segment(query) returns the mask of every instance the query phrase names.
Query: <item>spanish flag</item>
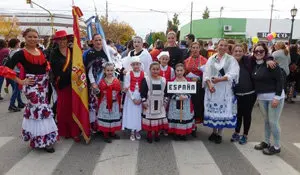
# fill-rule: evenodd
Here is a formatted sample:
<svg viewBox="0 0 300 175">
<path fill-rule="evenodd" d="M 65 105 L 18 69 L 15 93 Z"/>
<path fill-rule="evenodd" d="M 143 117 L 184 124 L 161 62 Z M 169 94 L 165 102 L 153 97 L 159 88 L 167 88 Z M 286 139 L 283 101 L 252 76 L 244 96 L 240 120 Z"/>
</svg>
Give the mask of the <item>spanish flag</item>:
<svg viewBox="0 0 300 175">
<path fill-rule="evenodd" d="M 72 67 L 72 75 L 71 73 L 72 81 L 72 115 L 74 120 L 78 125 L 87 144 L 90 140 L 90 126 L 88 106 L 88 93 L 86 73 L 82 57 L 82 51 L 80 42 L 79 23 L 79 17 L 83 16 L 82 12 L 79 7 L 73 6 L 72 12 L 73 16 L 73 25 L 74 39 L 73 44 Z"/>
</svg>

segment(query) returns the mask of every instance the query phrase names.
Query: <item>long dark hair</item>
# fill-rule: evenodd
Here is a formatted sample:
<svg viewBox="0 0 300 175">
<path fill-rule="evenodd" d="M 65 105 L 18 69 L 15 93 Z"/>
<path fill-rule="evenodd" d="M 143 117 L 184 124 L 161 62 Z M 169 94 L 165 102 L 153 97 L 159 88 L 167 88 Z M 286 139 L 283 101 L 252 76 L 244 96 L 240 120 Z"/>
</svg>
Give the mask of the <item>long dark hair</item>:
<svg viewBox="0 0 300 175">
<path fill-rule="evenodd" d="M 269 53 L 268 48 L 265 43 L 261 42 L 257 43 L 256 45 L 254 45 L 253 49 L 253 53 L 257 47 L 260 46 L 264 49 L 265 53 L 265 55 L 264 59 L 270 56 Z M 253 55 L 253 56 L 255 59 L 257 58 Z"/>
</svg>

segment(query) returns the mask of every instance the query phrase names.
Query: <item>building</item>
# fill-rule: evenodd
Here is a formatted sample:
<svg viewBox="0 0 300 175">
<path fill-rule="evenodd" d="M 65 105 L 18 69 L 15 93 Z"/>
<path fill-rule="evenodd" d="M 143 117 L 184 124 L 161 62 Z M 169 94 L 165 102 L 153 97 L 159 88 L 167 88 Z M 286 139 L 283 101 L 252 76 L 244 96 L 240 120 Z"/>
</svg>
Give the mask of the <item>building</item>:
<svg viewBox="0 0 300 175">
<path fill-rule="evenodd" d="M 210 40 L 217 40 L 221 38 L 240 39 L 245 40 L 250 38 L 256 35 L 261 41 L 266 40 L 266 36 L 268 35 L 269 31 L 269 25 L 270 19 L 257 19 L 235 18 L 213 18 L 211 19 L 205 19 L 193 20 L 192 25 L 192 32 L 197 39 Z M 290 36 L 291 26 L 291 19 L 273 19 L 272 22 L 271 32 L 276 32 L 277 36 L 276 40 L 288 41 Z M 294 23 L 293 39 L 300 39 L 300 20 L 296 19 Z M 181 27 L 180 32 L 180 39 L 183 40 L 186 35 L 190 33 L 190 23 L 189 23 Z"/>
<path fill-rule="evenodd" d="M 50 18 L 49 14 L 45 13 L 0 13 L 0 16 L 11 18 L 13 17 L 17 18 L 18 22 L 17 24 L 18 24 L 22 31 L 29 27 L 34 28 L 36 29 L 41 37 L 51 36 L 52 34 L 51 18 Z M 57 14 L 53 14 L 53 26 L 54 30 L 66 30 L 68 34 L 72 34 L 73 32 L 73 27 L 72 29 L 73 23 L 73 19 L 72 15 Z M 83 19 L 79 22 L 80 28 L 81 28 L 85 30 L 86 26 Z"/>
</svg>

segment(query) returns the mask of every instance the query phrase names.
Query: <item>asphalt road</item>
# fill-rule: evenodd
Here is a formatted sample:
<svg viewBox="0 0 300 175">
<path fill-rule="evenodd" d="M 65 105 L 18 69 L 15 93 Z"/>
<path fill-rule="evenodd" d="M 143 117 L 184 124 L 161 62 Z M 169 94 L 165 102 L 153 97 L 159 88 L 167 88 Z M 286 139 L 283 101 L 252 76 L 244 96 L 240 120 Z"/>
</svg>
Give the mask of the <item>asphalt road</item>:
<svg viewBox="0 0 300 175">
<path fill-rule="evenodd" d="M 22 118 L 22 112 L 12 113 L 8 112 L 8 104 L 9 96 L 6 95 L 4 100 L 0 102 L 0 174 L 25 175 L 44 174 L 67 175 L 88 174 L 111 175 L 184 175 L 203 174 L 213 175 L 217 174 L 232 175 L 242 175 L 246 174 L 253 175 L 260 174 L 283 175 L 291 175 L 300 174 L 300 99 L 299 95 L 296 104 L 286 104 L 280 121 L 282 132 L 281 138 L 282 144 L 282 151 L 279 155 L 273 156 L 264 156 L 261 152 L 253 150 L 253 145 L 262 140 L 264 132 L 263 120 L 259 110 L 256 106 L 253 112 L 253 117 L 252 124 L 249 135 L 249 143 L 243 146 L 229 142 L 233 130 L 225 130 L 223 137 L 223 143 L 219 145 L 209 142 L 207 139 L 211 132 L 209 128 L 198 125 L 198 138 L 189 137 L 187 141 L 174 141 L 169 137 L 162 137 L 159 143 L 148 144 L 145 139 L 145 134 L 141 141 L 130 141 L 128 133 L 124 132 L 117 133 L 121 136 L 121 140 L 115 140 L 110 144 L 104 143 L 100 135 L 94 135 L 90 144 L 79 143 L 75 143 L 71 140 L 62 139 L 55 145 L 56 151 L 53 155 L 39 150 L 32 150 L 27 143 L 23 142 L 20 137 Z"/>
</svg>

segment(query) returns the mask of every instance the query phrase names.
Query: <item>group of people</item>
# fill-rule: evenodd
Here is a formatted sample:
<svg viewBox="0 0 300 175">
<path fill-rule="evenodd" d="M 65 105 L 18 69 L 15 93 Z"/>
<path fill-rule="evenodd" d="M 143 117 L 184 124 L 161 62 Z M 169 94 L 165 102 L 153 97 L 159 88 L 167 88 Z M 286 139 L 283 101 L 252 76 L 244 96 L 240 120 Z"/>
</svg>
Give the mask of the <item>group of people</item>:
<svg viewBox="0 0 300 175">
<path fill-rule="evenodd" d="M 193 34 L 186 35 L 187 48 L 183 49 L 179 47 L 175 32 L 171 31 L 167 35 L 167 43 L 157 42 L 150 53 L 143 46 L 143 38 L 136 36 L 130 41 L 120 60 L 122 68 L 117 68 L 103 48 L 103 38 L 98 34 L 93 35 L 92 47 L 85 52 L 83 58 L 88 79 L 89 97 L 89 117 L 92 131 L 102 133 L 104 141 L 108 143 L 120 138 L 115 132 L 125 129 L 131 131 L 130 140 L 141 140 L 141 130 L 148 132 L 146 138 L 149 143 L 160 141 L 160 135 L 172 134 L 175 140 L 187 140 L 188 135 L 196 136 L 197 124 L 201 123 L 205 126 L 212 128 L 212 132 L 208 139 L 217 144 L 222 143 L 222 133 L 224 128 L 234 128 L 231 141 L 246 145 L 251 122 L 251 115 L 254 104 L 257 100 L 265 121 L 265 136 L 264 141 L 254 147 L 258 150 L 262 150 L 264 154 L 272 155 L 280 152 L 280 129 L 279 122 L 285 99 L 285 83 L 289 90 L 294 89 L 295 83 L 287 80 L 288 74 L 284 65 L 285 60 L 284 56 L 288 57 L 292 49 L 283 48 L 279 41 L 277 48 L 283 50 L 283 54 L 275 52 L 271 54 L 265 43 L 257 43 L 252 49 L 251 54 L 245 45 L 229 42 L 224 39 L 219 40 L 216 46 L 214 54 L 208 58 L 202 55 L 207 51 L 203 46 L 203 42 L 196 42 Z M 11 79 L 24 86 L 23 91 L 27 99 L 22 126 L 22 134 L 25 141 L 30 141 L 30 145 L 34 148 L 42 148 L 49 152 L 54 152 L 53 144 L 57 141 L 58 136 L 73 138 L 75 142 L 80 142 L 80 130 L 72 116 L 72 90 L 71 85 L 72 57 L 72 36 L 63 31 L 57 31 L 53 39 L 54 46 L 44 54 L 37 46 L 38 32 L 30 28 L 24 31 L 25 47 L 14 54 L 0 70 L 0 75 Z M 168 82 L 188 82 L 197 82 L 196 94 L 176 93 L 169 93 L 166 89 Z M 50 107 L 51 93 L 53 97 L 57 93 L 56 112 L 56 123 L 53 111 Z M 25 78 L 19 77 L 13 69 L 19 64 L 25 73 Z M 298 75 L 299 56 L 293 60 L 292 70 Z M 240 134 L 242 123 L 244 127 L 243 134 Z M 272 145 L 271 134 L 274 140 Z M 291 70 L 288 64 L 287 69 Z M 293 95 L 292 91 L 287 91 Z M 51 77 L 49 82 L 49 73 Z"/>
</svg>

